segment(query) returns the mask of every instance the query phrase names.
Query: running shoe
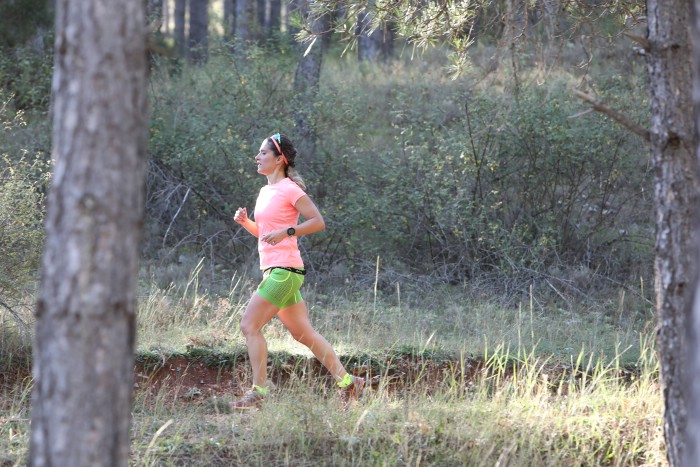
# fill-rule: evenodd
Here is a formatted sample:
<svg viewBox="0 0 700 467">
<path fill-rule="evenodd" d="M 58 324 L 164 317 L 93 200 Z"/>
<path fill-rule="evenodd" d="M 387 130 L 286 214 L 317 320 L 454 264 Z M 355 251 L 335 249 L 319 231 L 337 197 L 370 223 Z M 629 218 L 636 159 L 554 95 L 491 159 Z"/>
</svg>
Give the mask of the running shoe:
<svg viewBox="0 0 700 467">
<path fill-rule="evenodd" d="M 229 404 L 232 409 L 237 410 L 244 410 L 257 409 L 261 407 L 266 396 L 261 393 L 254 388 L 251 388 L 239 399 Z"/>
<path fill-rule="evenodd" d="M 339 388 L 339 395 L 342 402 L 346 404 L 353 400 L 357 400 L 362 396 L 366 383 L 366 379 L 361 377 L 351 376 L 353 382 L 345 388 Z"/>
</svg>

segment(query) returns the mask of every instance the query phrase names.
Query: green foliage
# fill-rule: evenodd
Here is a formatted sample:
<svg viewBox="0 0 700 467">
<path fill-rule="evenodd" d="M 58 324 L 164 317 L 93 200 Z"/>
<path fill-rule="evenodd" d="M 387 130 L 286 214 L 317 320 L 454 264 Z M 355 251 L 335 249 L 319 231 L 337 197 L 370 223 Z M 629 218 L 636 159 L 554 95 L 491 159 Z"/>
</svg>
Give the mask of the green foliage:
<svg viewBox="0 0 700 467">
<path fill-rule="evenodd" d="M 27 288 L 34 285 L 41 255 L 44 237 L 44 232 L 42 226 L 44 210 L 44 197 L 42 193 L 46 182 L 48 171 L 44 163 L 37 159 L 23 158 L 13 162 L 5 155 L 0 162 L 0 298 L 8 301 L 8 297 L 19 298 L 27 292 Z"/>
<path fill-rule="evenodd" d="M 44 240 L 43 220 L 44 214 L 44 198 L 49 176 L 49 167 L 40 151 L 33 156 L 25 149 L 17 146 L 17 140 L 22 141 L 27 125 L 22 111 L 13 111 L 10 99 L 4 99 L 0 92 L 0 178 L 0 299 L 7 303 L 22 299 L 34 287 Z"/>
<path fill-rule="evenodd" d="M 651 202 L 645 191 L 652 181 L 644 163 L 640 163 L 639 140 L 600 115 L 572 118 L 583 109 L 572 99 L 564 82 L 523 88 L 518 102 L 498 90 L 469 90 L 459 83 L 406 79 L 377 85 L 370 96 L 367 82 L 326 83 L 317 117 L 326 154 L 323 166 L 325 186 L 324 209 L 343 244 L 327 262 L 348 261 L 356 264 L 381 256 L 386 263 L 428 273 L 453 282 L 496 272 L 500 278 L 517 277 L 524 283 L 531 283 L 533 272 L 554 274 L 559 267 L 581 267 L 621 278 L 644 272 L 651 258 Z M 644 108 L 634 102 L 633 89 L 618 80 L 613 90 L 628 99 L 629 115 Z"/>
<path fill-rule="evenodd" d="M 51 3 L 45 0 L 6 0 L 0 3 L 0 49 L 16 47 L 33 37 L 37 34 L 37 30 L 47 28 L 51 26 L 53 17 L 49 7 Z"/>
<path fill-rule="evenodd" d="M 51 87 L 53 55 L 34 52 L 26 48 L 15 48 L 0 54 L 0 88 L 6 93 L 14 96 L 12 103 L 15 108 L 28 111 L 45 112 L 49 107 Z"/>
<path fill-rule="evenodd" d="M 49 106 L 53 56 L 52 52 L 53 36 L 52 28 L 53 14 L 49 7 L 50 2 L 43 0 L 11 0 L 0 2 L 0 91 L 14 96 L 13 104 L 17 109 L 46 111 Z"/>
<path fill-rule="evenodd" d="M 650 281 L 652 224 L 650 198 L 647 194 L 651 181 L 637 138 L 602 115 L 581 113 L 585 108 L 570 95 L 572 77 L 564 74 L 542 86 L 523 83 L 516 100 L 501 88 L 472 86 L 468 79 L 448 80 L 440 70 L 424 72 L 418 66 L 396 62 L 397 74 L 380 74 L 378 70 L 348 71 L 341 62 L 326 69 L 316 101 L 306 102 L 291 97 L 294 54 L 288 44 L 273 43 L 251 50 L 243 60 L 220 54 L 205 67 L 185 70 L 176 78 L 156 69 L 152 79 L 151 170 L 149 180 L 149 255 L 160 259 L 192 254 L 234 269 L 256 266 L 255 241 L 231 222 L 230 215 L 239 205 L 251 209 L 262 181 L 252 163 L 260 141 L 272 131 L 286 131 L 295 141 L 293 117 L 303 111 L 318 134 L 316 155 L 300 154 L 300 170 L 327 222 L 326 232 L 302 239 L 305 257 L 317 270 L 341 267 L 372 282 L 377 256 L 385 267 L 430 276 L 432 280 L 453 283 L 484 277 L 525 294 L 534 280 L 554 280 L 578 294 L 598 285 L 593 276 Z M 638 101 L 635 79 L 612 74 L 599 78 L 608 99 L 632 119 L 643 120 L 646 103 Z"/>
<path fill-rule="evenodd" d="M 186 250 L 198 251 L 202 245 L 211 245 L 224 263 L 232 260 L 231 255 L 224 250 L 240 255 L 254 247 L 253 238 L 246 238 L 242 241 L 232 237 L 232 214 L 238 206 L 246 206 L 251 211 L 257 192 L 263 181 L 255 170 L 254 159 L 261 141 L 274 131 L 282 131 L 293 126 L 288 106 L 290 101 L 291 75 L 295 58 L 290 44 L 280 43 L 265 49 L 250 48 L 246 58 L 238 60 L 227 53 L 216 54 L 205 68 L 186 69 L 180 77 L 169 77 L 165 69 L 157 67 L 152 76 L 152 112 L 150 146 L 151 158 L 149 189 L 150 251 L 166 255 L 173 252 L 173 246 Z"/>
</svg>

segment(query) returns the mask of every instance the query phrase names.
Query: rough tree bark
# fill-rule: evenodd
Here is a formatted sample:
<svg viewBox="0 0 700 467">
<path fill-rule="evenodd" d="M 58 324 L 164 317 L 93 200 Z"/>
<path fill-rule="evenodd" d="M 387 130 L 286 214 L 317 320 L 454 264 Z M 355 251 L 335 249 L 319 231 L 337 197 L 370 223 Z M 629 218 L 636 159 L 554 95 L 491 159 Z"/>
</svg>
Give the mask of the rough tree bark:
<svg viewBox="0 0 700 467">
<path fill-rule="evenodd" d="M 700 378 L 696 377 L 700 374 L 700 274 L 696 269 L 693 285 L 694 301 L 689 320 L 687 340 L 689 360 L 686 375 L 687 379 L 686 386 L 688 390 L 687 395 L 687 423 L 685 443 L 684 465 L 690 466 L 698 465 L 700 457 Z M 690 27 L 693 52 L 693 98 L 696 145 L 695 150 L 696 171 L 700 170 L 700 1 L 696 0 L 693 5 Z M 696 204 L 695 234 L 697 243 L 700 237 L 700 205 Z M 695 260 L 695 265 L 700 264 L 700 247 L 696 242 Z"/>
<path fill-rule="evenodd" d="M 650 133 L 651 158 L 654 170 L 654 194 L 657 231 L 655 245 L 656 252 L 655 267 L 657 322 L 657 344 L 665 405 L 663 423 L 669 465 L 674 466 L 681 465 L 685 451 L 686 409 L 685 405 L 687 352 L 686 327 L 689 323 L 688 313 L 692 305 L 692 292 L 695 275 L 695 244 L 694 222 L 700 184 L 696 170 L 696 144 L 692 114 L 692 89 L 688 17 L 690 13 L 691 3 L 684 0 L 647 0 L 647 68 L 649 77 L 651 122 Z"/>
<path fill-rule="evenodd" d="M 42 277 L 36 309 L 37 322 L 34 346 L 30 465 L 38 466 L 128 465 L 136 302 L 135 288 L 138 269 L 138 247 L 141 239 L 144 201 L 147 132 L 146 39 L 145 3 L 128 0 L 57 0 L 53 109 L 53 157 L 56 161 L 49 196 L 46 224 L 47 235 L 42 264 Z"/>
</svg>

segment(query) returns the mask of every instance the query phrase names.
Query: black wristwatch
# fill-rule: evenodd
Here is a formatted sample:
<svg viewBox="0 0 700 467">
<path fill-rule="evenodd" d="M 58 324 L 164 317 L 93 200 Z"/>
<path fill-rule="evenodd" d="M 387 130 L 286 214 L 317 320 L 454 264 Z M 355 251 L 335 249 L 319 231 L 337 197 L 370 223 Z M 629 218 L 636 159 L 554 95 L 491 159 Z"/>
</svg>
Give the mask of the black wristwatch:
<svg viewBox="0 0 700 467">
<path fill-rule="evenodd" d="M 296 229 L 293 227 L 289 227 L 287 230 L 287 235 L 290 237 L 294 236 L 296 232 Z"/>
</svg>

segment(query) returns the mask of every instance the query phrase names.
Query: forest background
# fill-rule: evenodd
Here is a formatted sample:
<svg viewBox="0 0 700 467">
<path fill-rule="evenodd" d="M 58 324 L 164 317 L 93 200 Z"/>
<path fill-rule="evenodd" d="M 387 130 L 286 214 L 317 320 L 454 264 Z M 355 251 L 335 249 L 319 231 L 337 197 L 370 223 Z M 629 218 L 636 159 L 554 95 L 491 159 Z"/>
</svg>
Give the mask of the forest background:
<svg viewBox="0 0 700 467">
<path fill-rule="evenodd" d="M 172 353 L 201 347 L 225 351 L 242 344 L 235 328 L 240 309 L 258 279 L 256 242 L 230 220 L 237 206 L 252 208 L 261 181 L 252 162 L 261 140 L 277 130 L 289 135 L 301 149 L 299 168 L 329 228 L 300 242 L 309 271 L 305 293 L 321 329 L 350 354 L 410 348 L 489 357 L 489 349 L 530 353 L 570 364 L 591 353 L 604 364 L 634 364 L 647 357 L 653 328 L 653 222 L 649 154 L 638 136 L 574 96 L 577 90 L 596 97 L 637 125 L 649 120 L 643 59 L 637 46 L 643 19 L 641 5 L 569 4 L 552 12 L 546 4 L 492 3 L 480 10 L 482 20 L 436 49 L 421 47 L 438 40 L 414 30 L 391 30 L 377 21 L 343 33 L 342 20 L 332 24 L 340 30 L 314 39 L 293 7 L 270 2 L 251 5 L 256 21 L 233 21 L 246 13 L 227 3 L 190 2 L 187 23 L 180 23 L 181 3 L 151 5 L 150 131 L 147 212 L 142 257 L 139 347 L 140 352 Z M 26 1 L 21 10 L 35 12 L 19 21 L 6 10 L 0 68 L 2 183 L 0 195 L 0 300 L 2 304 L 2 371 L 27 365 L 36 274 L 43 240 L 42 222 L 51 151 L 49 112 L 53 38 L 46 3 Z"/>
</svg>

